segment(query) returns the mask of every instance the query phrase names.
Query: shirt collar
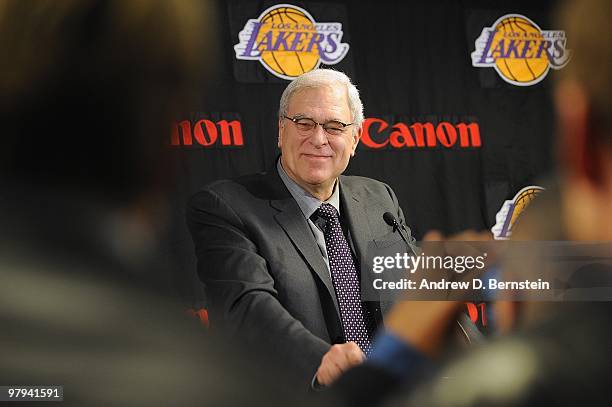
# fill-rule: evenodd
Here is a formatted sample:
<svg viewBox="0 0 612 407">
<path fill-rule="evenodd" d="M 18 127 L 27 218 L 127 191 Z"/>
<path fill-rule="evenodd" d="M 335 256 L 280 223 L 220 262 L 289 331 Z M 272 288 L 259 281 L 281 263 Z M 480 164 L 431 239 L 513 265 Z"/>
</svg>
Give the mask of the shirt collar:
<svg viewBox="0 0 612 407">
<path fill-rule="evenodd" d="M 292 179 L 288 175 L 282 166 L 280 157 L 277 163 L 277 170 L 281 179 L 297 203 L 305 217 L 309 219 L 320 206 L 323 202 L 304 189 Z M 332 194 L 329 199 L 325 201 L 335 207 L 340 215 L 340 208 L 339 185 L 338 180 L 336 180 Z"/>
</svg>

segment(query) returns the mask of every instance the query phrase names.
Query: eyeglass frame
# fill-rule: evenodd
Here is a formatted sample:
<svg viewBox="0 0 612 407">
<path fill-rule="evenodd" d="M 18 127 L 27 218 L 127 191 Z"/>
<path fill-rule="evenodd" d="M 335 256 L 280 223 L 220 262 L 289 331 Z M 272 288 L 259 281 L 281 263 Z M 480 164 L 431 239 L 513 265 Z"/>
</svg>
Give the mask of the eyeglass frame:
<svg viewBox="0 0 612 407">
<path fill-rule="evenodd" d="M 334 136 L 340 135 L 344 134 L 347 127 L 355 124 L 355 122 L 350 123 L 346 124 L 338 120 L 331 120 L 324 123 L 320 123 L 309 117 L 298 116 L 290 117 L 282 114 L 282 118 L 287 119 L 293 122 L 297 127 L 298 123 L 297 124 L 298 120 L 306 119 L 312 121 L 314 124 L 314 128 L 305 131 L 309 132 L 313 131 L 317 126 L 321 126 L 322 129 L 328 134 Z M 331 134 L 325 126 L 326 125 L 333 122 L 337 123 L 342 125 L 342 129 L 336 129 L 342 132 L 339 134 Z M 298 127 L 298 130 L 302 131 L 304 130 L 300 130 Z"/>
</svg>

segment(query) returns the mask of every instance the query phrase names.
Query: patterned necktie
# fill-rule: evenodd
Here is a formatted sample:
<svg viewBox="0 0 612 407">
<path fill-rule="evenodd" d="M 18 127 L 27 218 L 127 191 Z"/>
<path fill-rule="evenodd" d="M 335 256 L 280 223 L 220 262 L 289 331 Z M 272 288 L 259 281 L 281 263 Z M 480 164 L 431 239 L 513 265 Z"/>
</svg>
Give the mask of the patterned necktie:
<svg viewBox="0 0 612 407">
<path fill-rule="evenodd" d="M 325 219 L 326 223 L 324 230 L 324 236 L 332 279 L 339 305 L 344 334 L 347 342 L 352 341 L 356 343 L 367 356 L 370 352 L 371 344 L 369 333 L 374 333 L 374 320 L 368 311 L 363 305 L 360 298 L 360 283 L 352 254 L 347 241 L 342 231 L 337 210 L 331 204 L 323 203 L 315 213 Z"/>
</svg>

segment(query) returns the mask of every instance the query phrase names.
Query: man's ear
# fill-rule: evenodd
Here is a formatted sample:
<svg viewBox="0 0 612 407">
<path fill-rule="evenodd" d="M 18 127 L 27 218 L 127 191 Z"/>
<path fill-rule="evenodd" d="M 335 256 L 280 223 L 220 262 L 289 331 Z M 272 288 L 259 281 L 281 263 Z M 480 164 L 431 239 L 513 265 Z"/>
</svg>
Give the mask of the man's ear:
<svg viewBox="0 0 612 407">
<path fill-rule="evenodd" d="M 578 82 L 565 80 L 557 86 L 554 97 L 558 116 L 558 130 L 559 135 L 558 148 L 559 160 L 567 176 L 580 178 L 597 185 L 601 182 L 602 169 L 602 160 L 600 140 L 591 122 L 591 105 L 586 92 Z"/>
<path fill-rule="evenodd" d="M 278 148 L 281 148 L 282 146 L 282 139 L 283 123 L 281 119 L 279 119 L 278 122 L 278 137 L 277 144 Z"/>
<path fill-rule="evenodd" d="M 351 153 L 351 157 L 355 155 L 356 151 L 356 149 L 360 140 L 362 132 L 362 126 L 361 126 L 353 132 L 352 137 L 353 144 Z"/>
</svg>

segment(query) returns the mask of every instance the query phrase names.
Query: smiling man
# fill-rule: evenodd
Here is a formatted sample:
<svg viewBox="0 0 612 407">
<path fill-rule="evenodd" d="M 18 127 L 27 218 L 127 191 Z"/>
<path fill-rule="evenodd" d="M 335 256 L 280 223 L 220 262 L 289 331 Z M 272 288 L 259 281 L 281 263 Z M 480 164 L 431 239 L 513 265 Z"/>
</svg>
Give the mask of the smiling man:
<svg viewBox="0 0 612 407">
<path fill-rule="evenodd" d="M 189 204 L 187 220 L 195 245 L 199 275 L 206 287 L 211 325 L 228 331 L 241 341 L 271 354 L 283 365 L 309 385 L 329 385 L 345 370 L 363 361 L 369 352 L 374 332 L 383 321 L 384 309 L 379 302 L 361 302 L 359 269 L 371 240 L 398 240 L 402 238 L 383 221 L 383 213 L 390 212 L 404 225 L 403 214 L 391 187 L 369 178 L 342 175 L 358 145 L 363 117 L 363 107 L 357 89 L 344 73 L 319 68 L 300 76 L 287 86 L 280 100 L 278 143 L 281 154 L 274 167 L 266 173 L 215 182 L 193 196 Z"/>
</svg>

